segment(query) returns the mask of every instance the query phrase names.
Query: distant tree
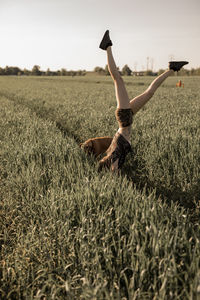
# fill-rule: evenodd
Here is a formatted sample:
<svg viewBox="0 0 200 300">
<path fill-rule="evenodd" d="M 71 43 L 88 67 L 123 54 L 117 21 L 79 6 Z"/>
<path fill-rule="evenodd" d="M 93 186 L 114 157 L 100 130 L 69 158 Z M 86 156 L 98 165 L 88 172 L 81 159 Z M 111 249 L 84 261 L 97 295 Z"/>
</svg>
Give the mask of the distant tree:
<svg viewBox="0 0 200 300">
<path fill-rule="evenodd" d="M 122 75 L 126 76 L 130 76 L 132 73 L 131 69 L 129 68 L 127 64 L 122 68 Z"/>
<path fill-rule="evenodd" d="M 94 68 L 94 72 L 99 74 L 100 75 L 105 75 L 105 71 L 102 67 L 98 67 L 98 66 Z"/>
<path fill-rule="evenodd" d="M 84 70 L 78 70 L 76 73 L 76 75 L 80 76 L 84 76 L 86 73 L 86 71 Z"/>
<path fill-rule="evenodd" d="M 64 68 L 62 68 L 61 71 L 61 76 L 66 76 L 67 74 L 67 70 Z"/>
<path fill-rule="evenodd" d="M 26 67 L 23 71 L 23 74 L 27 76 L 30 75 L 31 71 L 26 69 Z"/>
<path fill-rule="evenodd" d="M 48 68 L 45 75 L 47 76 L 51 76 L 52 74 L 49 68 Z"/>
<path fill-rule="evenodd" d="M 196 71 L 193 67 L 190 72 L 191 75 L 195 75 L 195 71 Z"/>
<path fill-rule="evenodd" d="M 68 76 L 72 76 L 73 77 L 77 75 L 77 72 L 72 70 L 68 71 L 67 74 Z"/>
<path fill-rule="evenodd" d="M 51 71 L 51 76 L 58 76 L 58 71 Z"/>
<path fill-rule="evenodd" d="M 10 75 L 9 72 L 9 67 L 7 65 L 4 70 L 5 75 Z"/>
<path fill-rule="evenodd" d="M 200 68 L 197 68 L 196 71 L 196 75 L 200 76 Z"/>
<path fill-rule="evenodd" d="M 106 76 L 110 75 L 109 68 L 108 70 L 108 65 L 106 65 L 105 68 L 105 74 Z"/>
<path fill-rule="evenodd" d="M 154 74 L 152 70 L 147 70 L 145 73 L 146 76 L 153 76 Z"/>
<path fill-rule="evenodd" d="M 189 76 L 191 71 L 190 71 L 186 69 L 183 68 L 178 72 L 179 76 Z M 196 69 L 195 72 L 194 73 L 196 73 Z M 195 75 L 196 74 L 194 74 L 194 75 Z"/>
<path fill-rule="evenodd" d="M 34 66 L 32 69 L 31 74 L 35 76 L 40 76 L 41 74 L 40 67 L 41 66 L 35 65 Z"/>
<path fill-rule="evenodd" d="M 9 68 L 10 72 L 9 70 L 10 75 L 18 75 L 19 72 L 20 74 L 21 70 L 17 67 L 11 67 Z"/>
<path fill-rule="evenodd" d="M 18 75 L 19 72 L 23 72 L 17 67 L 10 67 L 6 66 L 6 68 L 4 70 L 4 75 Z"/>
<path fill-rule="evenodd" d="M 5 73 L 4 69 L 0 67 L 0 75 L 5 75 Z"/>
<path fill-rule="evenodd" d="M 94 68 L 94 72 L 98 73 L 100 68 L 100 66 L 99 68 L 98 66 Z"/>
<path fill-rule="evenodd" d="M 163 69 L 159 69 L 158 71 L 158 75 L 160 75 L 166 71 Z"/>
<path fill-rule="evenodd" d="M 82 76 L 85 76 L 87 72 L 85 69 L 83 70 L 82 71 Z"/>
</svg>

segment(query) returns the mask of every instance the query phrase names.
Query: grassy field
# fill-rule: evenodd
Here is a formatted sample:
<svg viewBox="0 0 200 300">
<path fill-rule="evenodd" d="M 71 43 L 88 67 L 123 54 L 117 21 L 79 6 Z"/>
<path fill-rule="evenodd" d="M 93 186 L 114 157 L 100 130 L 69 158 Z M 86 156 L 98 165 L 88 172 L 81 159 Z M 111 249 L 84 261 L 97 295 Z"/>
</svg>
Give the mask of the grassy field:
<svg viewBox="0 0 200 300">
<path fill-rule="evenodd" d="M 196 77 L 183 78 L 185 88 L 176 88 L 175 84 L 179 77 L 168 78 L 152 99 L 134 118 L 132 137 L 133 154 L 129 155 L 120 176 L 115 176 L 107 171 L 97 172 L 98 165 L 94 158 L 89 157 L 79 149 L 79 143 L 91 137 L 109 135 L 113 135 L 117 128 L 114 113 L 116 104 L 113 83 L 109 77 L 85 77 L 72 78 L 34 77 L 0 77 L 0 134 L 1 138 L 0 177 L 0 299 L 155 299 L 198 299 L 200 295 L 200 201 L 200 128 L 199 124 L 200 108 L 199 98 L 200 92 L 200 78 Z M 144 91 L 153 78 L 148 77 L 132 78 L 125 78 L 129 95 L 131 98 Z"/>
</svg>

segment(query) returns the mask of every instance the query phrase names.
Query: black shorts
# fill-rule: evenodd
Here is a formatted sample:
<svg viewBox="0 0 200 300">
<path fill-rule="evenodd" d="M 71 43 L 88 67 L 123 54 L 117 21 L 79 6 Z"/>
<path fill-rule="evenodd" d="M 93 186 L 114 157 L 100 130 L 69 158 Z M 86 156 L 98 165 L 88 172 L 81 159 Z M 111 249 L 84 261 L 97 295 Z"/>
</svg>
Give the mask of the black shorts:
<svg viewBox="0 0 200 300">
<path fill-rule="evenodd" d="M 126 109 L 117 108 L 115 112 L 115 115 L 118 122 L 120 128 L 131 126 L 133 121 L 133 113 L 131 109 L 130 108 Z"/>
</svg>

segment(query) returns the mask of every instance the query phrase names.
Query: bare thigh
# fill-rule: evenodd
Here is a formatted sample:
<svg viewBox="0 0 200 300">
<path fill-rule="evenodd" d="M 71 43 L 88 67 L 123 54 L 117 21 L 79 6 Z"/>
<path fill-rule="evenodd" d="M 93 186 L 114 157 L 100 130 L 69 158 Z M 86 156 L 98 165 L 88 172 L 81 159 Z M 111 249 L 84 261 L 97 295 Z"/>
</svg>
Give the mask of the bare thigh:
<svg viewBox="0 0 200 300">
<path fill-rule="evenodd" d="M 130 108 L 130 101 L 128 95 L 123 79 L 122 79 L 120 75 L 119 78 L 114 81 L 115 86 L 115 90 L 117 103 L 117 107 L 120 108 L 125 109 Z"/>
<path fill-rule="evenodd" d="M 130 108 L 132 109 L 133 113 L 134 114 L 138 112 L 152 97 L 155 94 L 149 89 L 148 88 L 145 92 L 136 97 L 130 101 Z"/>
</svg>

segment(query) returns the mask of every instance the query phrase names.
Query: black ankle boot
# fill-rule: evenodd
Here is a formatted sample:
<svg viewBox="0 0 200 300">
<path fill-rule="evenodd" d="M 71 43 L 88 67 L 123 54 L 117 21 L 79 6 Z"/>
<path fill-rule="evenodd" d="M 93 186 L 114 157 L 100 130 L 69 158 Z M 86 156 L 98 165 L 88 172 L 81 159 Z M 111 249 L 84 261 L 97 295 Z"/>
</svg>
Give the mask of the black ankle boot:
<svg viewBox="0 0 200 300">
<path fill-rule="evenodd" d="M 176 71 L 178 71 L 185 65 L 189 63 L 186 61 L 170 61 L 169 64 L 169 69 Z"/>
<path fill-rule="evenodd" d="M 112 41 L 110 40 L 109 31 L 110 30 L 107 30 L 104 35 L 100 44 L 99 47 L 100 48 L 103 50 L 105 50 L 110 46 L 112 46 Z"/>
</svg>

